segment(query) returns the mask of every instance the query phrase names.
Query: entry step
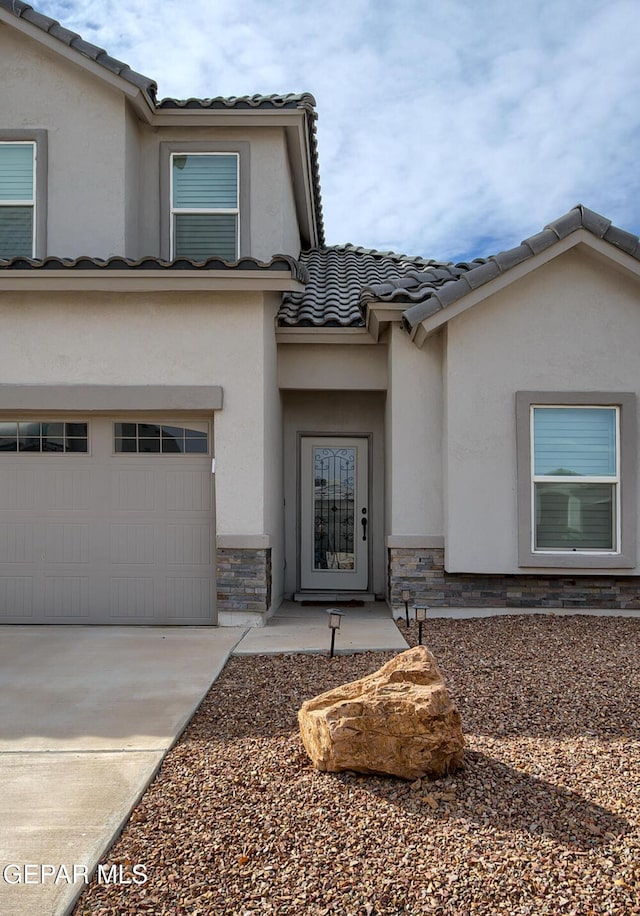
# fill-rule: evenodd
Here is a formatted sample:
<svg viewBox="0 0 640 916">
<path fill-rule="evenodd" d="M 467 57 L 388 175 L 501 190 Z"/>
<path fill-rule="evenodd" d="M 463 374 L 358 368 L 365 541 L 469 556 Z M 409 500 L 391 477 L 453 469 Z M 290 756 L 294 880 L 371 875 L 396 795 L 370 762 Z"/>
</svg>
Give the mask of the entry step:
<svg viewBox="0 0 640 916">
<path fill-rule="evenodd" d="M 374 593 L 362 592 L 335 592 L 305 591 L 294 593 L 293 600 L 297 602 L 316 605 L 345 604 L 362 604 L 375 602 L 376 599 Z"/>
</svg>

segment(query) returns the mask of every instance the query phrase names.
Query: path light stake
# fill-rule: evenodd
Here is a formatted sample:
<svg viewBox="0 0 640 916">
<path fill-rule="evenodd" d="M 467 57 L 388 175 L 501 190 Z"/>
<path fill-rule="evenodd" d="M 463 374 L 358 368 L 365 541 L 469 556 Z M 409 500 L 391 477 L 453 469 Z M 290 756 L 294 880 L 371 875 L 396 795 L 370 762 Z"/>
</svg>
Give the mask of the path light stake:
<svg viewBox="0 0 640 916">
<path fill-rule="evenodd" d="M 414 609 L 416 618 L 418 622 L 419 645 L 422 645 L 422 630 L 423 624 L 427 617 L 427 612 L 430 606 L 424 606 L 416 605 Z"/>
<path fill-rule="evenodd" d="M 334 608 L 331 608 L 326 611 L 329 616 L 329 621 L 328 625 L 331 630 L 331 636 L 330 657 L 334 658 L 334 647 L 336 630 L 340 629 L 341 621 L 343 614 Z"/>
<path fill-rule="evenodd" d="M 406 626 L 409 627 L 409 617 L 408 604 L 411 596 L 409 589 L 404 589 L 401 594 L 402 600 L 404 602 L 405 606 Z"/>
</svg>

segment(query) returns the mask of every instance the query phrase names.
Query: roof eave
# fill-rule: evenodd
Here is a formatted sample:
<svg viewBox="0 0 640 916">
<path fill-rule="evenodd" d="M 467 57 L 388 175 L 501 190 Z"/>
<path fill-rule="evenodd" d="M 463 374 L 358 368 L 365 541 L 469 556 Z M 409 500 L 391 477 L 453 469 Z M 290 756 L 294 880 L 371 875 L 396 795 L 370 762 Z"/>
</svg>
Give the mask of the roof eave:
<svg viewBox="0 0 640 916">
<path fill-rule="evenodd" d="M 0 292 L 19 291 L 48 292 L 54 291 L 111 292 L 158 292 L 174 291 L 197 292 L 231 292 L 235 291 L 266 292 L 301 291 L 305 285 L 289 271 L 257 270 L 120 270 L 89 269 L 75 270 L 27 269 L 23 270 L 0 270 Z"/>
<path fill-rule="evenodd" d="M 590 231 L 584 228 L 579 228 L 539 253 L 520 263 L 475 289 L 471 289 L 455 301 L 420 319 L 419 312 L 426 307 L 422 303 L 405 310 L 403 314 L 403 324 L 410 334 L 412 340 L 420 349 L 427 339 L 449 321 L 481 302 L 570 250 L 579 247 L 585 247 L 607 260 L 614 263 L 630 275 L 640 278 L 640 261 L 611 243 L 598 238 Z"/>
<path fill-rule="evenodd" d="M 406 308 L 406 303 L 394 302 L 371 301 L 364 303 L 366 315 L 366 328 L 376 343 L 391 323 L 400 323 Z"/>
</svg>

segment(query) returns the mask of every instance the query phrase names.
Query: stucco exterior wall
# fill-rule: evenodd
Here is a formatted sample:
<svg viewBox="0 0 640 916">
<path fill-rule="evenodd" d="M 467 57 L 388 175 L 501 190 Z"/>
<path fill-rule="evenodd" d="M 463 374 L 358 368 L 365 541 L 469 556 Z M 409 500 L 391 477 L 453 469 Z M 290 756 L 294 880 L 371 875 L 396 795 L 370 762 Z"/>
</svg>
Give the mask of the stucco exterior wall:
<svg viewBox="0 0 640 916">
<path fill-rule="evenodd" d="M 281 389 L 316 390 L 385 390 L 387 386 L 387 360 L 386 347 L 382 345 L 318 344 L 299 344 L 285 343 L 278 346 L 278 383 Z"/>
<path fill-rule="evenodd" d="M 254 293 L 119 293 L 117 298 L 107 293 L 4 293 L 0 298 L 0 380 L 6 384 L 93 384 L 170 385 L 215 384 L 224 387 L 224 409 L 215 413 L 214 438 L 216 465 L 217 535 L 263 536 L 274 523 L 274 510 L 265 508 L 265 468 L 268 464 L 275 479 L 278 457 L 271 427 L 275 419 L 273 404 L 269 404 L 269 438 L 266 433 L 265 400 L 273 401 L 272 391 L 276 389 L 274 368 L 265 368 L 265 335 L 273 335 L 273 306 L 265 306 L 262 294 Z"/>
<path fill-rule="evenodd" d="M 124 166 L 125 190 L 125 211 L 124 215 L 125 225 L 125 250 L 128 257 L 136 259 L 146 254 L 141 247 L 142 234 L 141 227 L 140 177 L 141 165 L 141 137 L 142 125 L 130 106 L 125 106 L 125 162 Z"/>
<path fill-rule="evenodd" d="M 48 133 L 48 209 L 47 254 L 70 257 L 86 254 L 100 256 L 125 253 L 125 143 L 124 98 L 120 92 L 25 37 L 17 31 L 0 24 L 0 59 L 2 63 L 2 91 L 0 95 L 0 129 L 45 129 Z"/>
<path fill-rule="evenodd" d="M 388 387 L 385 416 L 386 454 L 386 535 L 393 538 L 396 546 L 405 543 L 417 544 L 416 539 L 441 540 L 443 532 L 442 423 L 442 334 L 429 338 L 422 350 L 417 349 L 398 323 L 391 326 L 388 348 Z M 411 542 L 399 540 L 409 537 Z"/>
<path fill-rule="evenodd" d="M 445 569 L 450 572 L 480 572 L 514 574 L 527 572 L 518 566 L 515 395 L 517 390 L 632 392 L 639 394 L 640 313 L 638 281 L 586 251 L 573 249 L 448 323 L 445 380 L 446 439 L 444 460 L 447 467 Z M 640 504 L 630 508 L 637 522 L 640 517 Z M 584 573 L 592 576 L 599 571 L 591 568 Z M 580 575 L 580 569 L 571 569 L 571 575 Z M 638 568 L 623 572 L 638 575 Z M 541 576 L 546 569 L 535 569 Z M 640 444 L 636 442 L 636 461 Z"/>
<path fill-rule="evenodd" d="M 298 503 L 299 433 L 353 436 L 371 434 L 372 452 L 370 459 L 372 474 L 370 481 L 371 502 L 369 515 L 372 537 L 373 580 L 368 587 L 377 594 L 384 594 L 386 576 L 384 546 L 384 395 L 380 392 L 338 392 L 284 391 L 283 396 L 284 430 L 284 456 L 286 556 L 285 595 L 291 596 L 297 589 L 298 553 Z"/>
<path fill-rule="evenodd" d="M 281 395 L 277 385 L 277 362 L 278 354 L 275 338 L 275 318 L 282 298 L 277 293 L 266 297 L 263 312 L 263 358 L 264 442 L 263 490 L 264 494 L 264 532 L 268 534 L 271 551 L 271 590 L 270 597 L 273 608 L 277 608 L 282 600 L 284 589 L 284 502 L 282 412 Z"/>
</svg>

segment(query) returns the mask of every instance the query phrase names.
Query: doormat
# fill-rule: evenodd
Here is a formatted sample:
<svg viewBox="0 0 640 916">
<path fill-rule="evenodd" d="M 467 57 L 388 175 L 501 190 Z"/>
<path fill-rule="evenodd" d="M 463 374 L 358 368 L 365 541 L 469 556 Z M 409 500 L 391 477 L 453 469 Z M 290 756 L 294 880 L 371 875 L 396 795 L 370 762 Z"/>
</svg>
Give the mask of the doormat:
<svg viewBox="0 0 640 916">
<path fill-rule="evenodd" d="M 339 608 L 345 608 L 360 607 L 364 606 L 365 602 L 361 600 L 351 599 L 353 600 L 345 601 L 333 602 L 332 606 Z M 299 602 L 301 606 L 317 606 L 325 603 L 329 604 L 331 602 L 322 602 L 317 600 L 313 601 L 309 600 L 310 601 L 303 601 Z"/>
</svg>

